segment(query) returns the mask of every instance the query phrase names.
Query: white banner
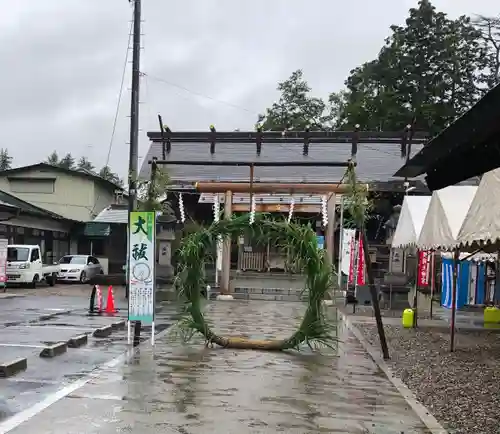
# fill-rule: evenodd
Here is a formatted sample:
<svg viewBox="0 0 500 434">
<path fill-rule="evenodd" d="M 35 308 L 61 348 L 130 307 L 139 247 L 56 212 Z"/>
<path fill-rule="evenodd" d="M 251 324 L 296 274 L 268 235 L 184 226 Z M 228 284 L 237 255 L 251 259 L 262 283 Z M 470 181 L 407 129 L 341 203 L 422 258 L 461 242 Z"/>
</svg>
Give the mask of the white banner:
<svg viewBox="0 0 500 434">
<path fill-rule="evenodd" d="M 223 248 L 223 244 L 222 237 L 219 236 L 216 243 L 216 267 L 217 271 L 222 271 L 222 264 Z"/>
<path fill-rule="evenodd" d="M 344 275 L 349 275 L 350 271 L 351 257 L 351 251 L 354 246 L 355 233 L 356 233 L 355 229 L 343 229 L 342 241 L 341 264 L 341 270 Z"/>
</svg>

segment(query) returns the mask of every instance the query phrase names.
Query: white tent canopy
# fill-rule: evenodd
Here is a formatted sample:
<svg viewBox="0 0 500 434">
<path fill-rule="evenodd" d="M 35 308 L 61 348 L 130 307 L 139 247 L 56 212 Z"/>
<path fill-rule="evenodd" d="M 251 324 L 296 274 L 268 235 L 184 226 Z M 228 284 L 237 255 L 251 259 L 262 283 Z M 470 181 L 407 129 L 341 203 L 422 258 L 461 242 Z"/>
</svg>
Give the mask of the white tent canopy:
<svg viewBox="0 0 500 434">
<path fill-rule="evenodd" d="M 462 225 L 457 238 L 457 244 L 464 246 L 469 246 L 474 243 L 483 244 L 495 243 L 500 237 L 500 169 L 496 169 L 484 174 L 482 178 L 476 194 Z"/>
<path fill-rule="evenodd" d="M 478 187 L 474 186 L 451 186 L 433 192 L 429 206 L 419 238 L 417 243 L 417 247 L 424 250 L 435 249 L 450 249 L 456 245 L 458 234 L 472 202 Z"/>
<path fill-rule="evenodd" d="M 431 196 L 405 196 L 397 226 L 393 236 L 392 245 L 393 248 L 401 248 L 413 246 L 417 243 L 431 199 Z"/>
<path fill-rule="evenodd" d="M 479 252 L 475 253 L 463 252 L 459 252 L 459 260 L 461 261 L 466 260 L 476 262 L 497 262 L 497 254 L 493 253 Z M 441 257 L 448 259 L 454 259 L 454 252 L 441 252 Z"/>
</svg>

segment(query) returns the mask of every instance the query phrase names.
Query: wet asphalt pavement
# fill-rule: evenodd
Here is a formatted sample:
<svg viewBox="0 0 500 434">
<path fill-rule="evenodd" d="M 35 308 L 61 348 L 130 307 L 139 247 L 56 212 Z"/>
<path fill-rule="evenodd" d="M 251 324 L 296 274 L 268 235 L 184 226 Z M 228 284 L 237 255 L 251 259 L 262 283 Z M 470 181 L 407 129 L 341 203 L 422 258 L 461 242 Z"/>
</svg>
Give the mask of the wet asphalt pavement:
<svg viewBox="0 0 500 434">
<path fill-rule="evenodd" d="M 67 367 L 47 375 L 42 368 L 22 375 L 26 382 L 43 383 L 46 389 L 60 392 L 46 394 L 44 402 L 0 423 L 0 433 L 25 434 L 43 434 L 180 433 L 184 434 L 237 433 L 351 433 L 409 434 L 429 432 L 400 394 L 378 368 L 344 324 L 339 324 L 338 334 L 342 341 L 336 351 L 289 353 L 271 353 L 213 348 L 205 348 L 201 340 L 197 339 L 185 346 L 169 331 L 161 332 L 153 349 L 148 341 L 126 356 L 105 362 L 126 349 L 123 341 L 90 344 L 85 350 L 68 350 Z M 207 309 L 207 316 L 221 333 L 259 338 L 284 337 L 294 330 L 305 308 L 300 303 L 231 301 L 227 302 L 212 302 Z M 21 386 L 14 386 L 10 403 L 26 408 L 34 389 L 26 386 L 30 392 L 23 395 Z M 72 383 L 48 384 L 68 378 L 81 362 L 80 374 L 99 364 L 97 360 L 105 363 L 100 368 Z M 4 382 L 0 394 L 6 391 Z M 65 319 L 62 314 L 56 321 Z"/>
<path fill-rule="evenodd" d="M 71 287 L 62 287 L 57 295 L 42 290 L 40 295 L 29 294 L 22 297 L 9 297 L 9 294 L 0 296 L 0 363 L 8 362 L 20 358 L 27 358 L 27 369 L 9 378 L 0 378 L 0 424 L 8 418 L 30 408 L 67 385 L 89 375 L 98 367 L 123 354 L 128 348 L 125 328 L 114 330 L 108 338 L 93 338 L 92 334 L 95 329 L 126 320 L 126 303 L 121 291 L 116 291 L 115 302 L 119 312 L 112 316 L 88 316 L 90 287 L 75 285 Z M 41 358 L 39 355 L 43 348 L 53 343 L 64 342 L 83 333 L 88 335 L 88 343 L 80 348 L 68 348 L 66 353 L 52 358 Z M 175 314 L 174 308 L 160 306 L 157 318 L 157 333 L 172 324 L 172 318 Z M 150 338 L 150 329 L 144 328 L 143 339 Z M 20 290 L 13 294 L 23 294 Z"/>
</svg>

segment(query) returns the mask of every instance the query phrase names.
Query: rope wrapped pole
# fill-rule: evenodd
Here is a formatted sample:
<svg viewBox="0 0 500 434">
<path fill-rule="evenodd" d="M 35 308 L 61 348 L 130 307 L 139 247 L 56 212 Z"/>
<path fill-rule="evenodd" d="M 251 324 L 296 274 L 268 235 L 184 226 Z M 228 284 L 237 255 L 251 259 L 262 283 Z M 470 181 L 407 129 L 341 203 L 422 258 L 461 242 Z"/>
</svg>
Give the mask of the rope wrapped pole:
<svg viewBox="0 0 500 434">
<path fill-rule="evenodd" d="M 379 301 L 372 266 L 371 259 L 368 247 L 368 240 L 366 234 L 364 220 L 363 216 L 355 216 L 355 221 L 357 228 L 359 231 L 359 236 L 362 241 L 366 272 L 368 279 L 370 293 L 379 336 L 382 354 L 384 359 L 386 360 L 390 359 L 388 347 L 382 320 Z M 351 188 L 357 189 L 357 182 L 354 167 L 348 168 Z M 353 194 L 356 194 L 355 189 Z"/>
</svg>

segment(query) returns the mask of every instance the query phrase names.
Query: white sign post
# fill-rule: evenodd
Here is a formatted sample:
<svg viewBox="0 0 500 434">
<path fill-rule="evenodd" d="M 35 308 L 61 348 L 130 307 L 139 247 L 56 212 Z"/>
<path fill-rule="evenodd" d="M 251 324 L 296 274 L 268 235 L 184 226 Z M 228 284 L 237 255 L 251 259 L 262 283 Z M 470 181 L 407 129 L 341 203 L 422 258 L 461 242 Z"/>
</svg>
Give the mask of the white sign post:
<svg viewBox="0 0 500 434">
<path fill-rule="evenodd" d="M 130 321 L 139 321 L 147 324 L 151 324 L 152 328 L 151 342 L 154 346 L 155 324 L 155 268 L 156 254 L 155 250 L 156 226 L 156 212 L 130 212 L 129 231 L 129 262 L 130 266 L 129 277 L 128 333 L 128 340 L 129 344 L 131 340 L 130 331 Z"/>
</svg>

